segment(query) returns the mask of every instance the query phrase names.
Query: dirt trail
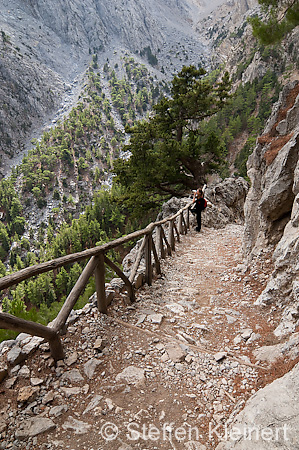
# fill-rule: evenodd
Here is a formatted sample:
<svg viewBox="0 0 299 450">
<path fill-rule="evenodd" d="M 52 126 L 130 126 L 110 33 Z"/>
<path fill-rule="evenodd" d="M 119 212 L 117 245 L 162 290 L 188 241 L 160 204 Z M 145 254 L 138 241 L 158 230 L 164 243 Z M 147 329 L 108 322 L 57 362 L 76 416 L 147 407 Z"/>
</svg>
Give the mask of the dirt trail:
<svg viewBox="0 0 299 450">
<path fill-rule="evenodd" d="M 55 367 L 44 343 L 44 351 L 38 351 L 27 363 L 27 375 L 17 377 L 10 388 L 6 386 L 0 396 L 2 415 L 9 425 L 2 440 L 8 448 L 94 450 L 168 449 L 213 450 L 225 432 L 225 427 L 243 407 L 246 400 L 257 390 L 288 370 L 287 364 L 277 363 L 274 369 L 256 363 L 252 353 L 255 348 L 275 342 L 273 331 L 279 319 L 276 311 L 252 306 L 265 284 L 272 265 L 268 255 L 247 273 L 242 263 L 240 252 L 243 228 L 238 225 L 230 225 L 220 230 L 204 229 L 202 233 L 190 232 L 177 246 L 173 257 L 162 261 L 162 274 L 154 283 L 139 290 L 136 303 L 127 308 L 124 295 L 120 294 L 112 303 L 107 316 L 99 315 L 96 309 L 88 306 L 78 322 L 69 328 L 64 340 L 68 358 Z M 27 437 L 26 430 L 35 417 L 51 419 L 56 429 L 34 437 Z M 17 402 L 17 396 L 23 386 L 31 385 L 34 378 L 40 378 L 38 395 L 30 404 Z"/>
</svg>

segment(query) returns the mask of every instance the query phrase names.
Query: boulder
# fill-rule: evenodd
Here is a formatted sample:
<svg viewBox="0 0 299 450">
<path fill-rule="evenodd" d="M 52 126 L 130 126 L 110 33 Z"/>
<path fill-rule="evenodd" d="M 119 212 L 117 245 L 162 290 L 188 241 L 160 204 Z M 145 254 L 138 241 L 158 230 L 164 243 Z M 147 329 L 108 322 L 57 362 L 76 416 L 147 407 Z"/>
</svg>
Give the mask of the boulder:
<svg viewBox="0 0 299 450">
<path fill-rule="evenodd" d="M 299 395 L 299 363 L 290 372 L 260 390 L 249 399 L 241 413 L 237 415 L 230 428 L 224 429 L 217 428 L 215 431 L 225 440 L 216 446 L 216 450 L 273 450 L 274 448 L 287 449 L 294 449 L 298 448 L 299 436 L 299 424 L 298 420 L 299 412 L 299 404 L 296 400 Z"/>
<path fill-rule="evenodd" d="M 56 428 L 56 424 L 52 420 L 48 418 L 38 416 L 31 419 L 24 421 L 21 425 L 17 430 L 15 435 L 17 439 L 24 440 L 38 435 L 42 433 L 48 432 L 53 430 Z"/>
<path fill-rule="evenodd" d="M 19 346 L 15 346 L 8 352 L 7 357 L 7 362 L 12 366 L 14 366 L 25 360 L 26 356 L 26 355 Z"/>
<path fill-rule="evenodd" d="M 120 373 L 116 376 L 116 381 L 122 381 L 127 383 L 128 384 L 132 384 L 136 386 L 143 384 L 145 381 L 144 369 L 133 366 L 128 366 L 130 367 L 127 367 Z"/>
<path fill-rule="evenodd" d="M 174 362 L 177 363 L 182 362 L 185 360 L 186 354 L 179 345 L 178 345 L 174 343 L 168 343 L 164 345 L 169 358 L 170 359 Z"/>
<path fill-rule="evenodd" d="M 97 369 L 98 365 L 102 364 L 101 363 L 101 360 L 94 358 L 92 358 L 84 364 L 84 372 L 86 376 L 90 379 L 92 379 Z"/>
<path fill-rule="evenodd" d="M 61 380 L 67 380 L 71 383 L 79 383 L 83 381 L 84 380 L 78 369 L 74 369 L 67 371 L 61 376 Z"/>
</svg>

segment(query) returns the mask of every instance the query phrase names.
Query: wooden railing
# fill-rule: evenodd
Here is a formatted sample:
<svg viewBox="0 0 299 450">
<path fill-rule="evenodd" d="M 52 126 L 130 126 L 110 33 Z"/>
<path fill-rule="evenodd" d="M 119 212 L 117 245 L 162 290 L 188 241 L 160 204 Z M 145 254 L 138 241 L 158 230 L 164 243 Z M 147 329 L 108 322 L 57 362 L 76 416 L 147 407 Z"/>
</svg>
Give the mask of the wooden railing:
<svg viewBox="0 0 299 450">
<path fill-rule="evenodd" d="M 0 290 L 6 289 L 34 276 L 57 269 L 65 265 L 88 259 L 89 260 L 54 321 L 48 326 L 18 318 L 6 313 L 0 313 L 0 328 L 9 329 L 41 337 L 48 341 L 52 355 L 55 360 L 63 359 L 64 353 L 60 337 L 60 332 L 65 326 L 67 320 L 79 297 L 88 282 L 89 278 L 94 274 L 95 276 L 98 310 L 102 313 L 107 314 L 107 306 L 105 286 L 105 265 L 109 266 L 124 282 L 131 302 L 135 300 L 135 287 L 134 282 L 142 257 L 145 256 L 145 283 L 151 286 L 153 277 L 153 265 L 157 274 L 161 274 L 160 259 L 172 254 L 175 249 L 175 235 L 178 242 L 180 241 L 180 234 L 186 234 L 189 227 L 189 203 L 174 215 L 157 222 L 149 224 L 145 229 L 137 231 L 103 245 L 80 252 L 68 255 L 23 269 L 15 273 L 0 278 Z M 120 246 L 130 241 L 144 237 L 133 266 L 128 277 L 106 256 L 107 252 Z M 168 234 L 162 227 L 168 223 Z M 154 242 L 153 235 L 156 230 Z M 186 218 L 183 216 L 186 211 Z"/>
</svg>

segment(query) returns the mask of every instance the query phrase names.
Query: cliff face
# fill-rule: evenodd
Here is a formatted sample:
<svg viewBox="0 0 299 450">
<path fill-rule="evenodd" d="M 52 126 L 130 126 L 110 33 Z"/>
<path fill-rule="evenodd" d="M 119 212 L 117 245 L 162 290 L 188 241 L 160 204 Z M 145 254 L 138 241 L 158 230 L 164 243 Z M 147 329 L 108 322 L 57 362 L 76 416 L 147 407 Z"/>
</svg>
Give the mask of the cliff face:
<svg viewBox="0 0 299 450">
<path fill-rule="evenodd" d="M 299 230 L 299 119 L 299 81 L 286 85 L 262 135 L 258 140 L 257 145 L 248 162 L 248 172 L 251 182 L 251 187 L 245 203 L 245 231 L 243 249 L 248 261 L 260 256 L 263 252 L 272 251 L 275 269 L 265 289 L 257 300 L 256 304 L 278 304 L 283 310 L 283 320 L 276 330 L 276 334 L 280 335 L 294 330 L 298 323 L 299 315 Z"/>
<path fill-rule="evenodd" d="M 0 63 L 0 163 L 5 167 L 9 165 L 10 157 L 22 151 L 28 134 L 43 123 L 43 119 L 45 115 L 51 115 L 55 109 L 59 109 L 59 99 L 64 89 L 63 83 L 56 73 L 43 64 L 36 62 L 33 64 L 29 55 L 19 53 L 9 42 L 5 43 L 1 46 L 1 38 L 0 41 L 0 50 L 1 54 Z M 5 171 L 1 174 L 6 175 Z"/>
<path fill-rule="evenodd" d="M 6 167 L 1 169 L 4 176 L 7 166 L 7 158 L 19 152 L 25 147 L 35 127 L 40 130 L 51 122 L 57 110 L 65 107 L 65 103 L 74 103 L 80 90 L 80 81 L 94 54 L 98 55 L 99 64 L 103 66 L 107 59 L 115 65 L 126 52 L 136 55 L 149 46 L 151 51 L 158 59 L 157 69 L 172 74 L 185 64 L 202 62 L 206 63 L 208 59 L 208 50 L 206 45 L 192 26 L 193 18 L 199 16 L 204 10 L 196 0 L 155 0 L 151 2 L 132 0 L 112 0 L 108 2 L 101 0 L 54 0 L 49 3 L 44 0 L 29 0 L 25 2 L 18 0 L 1 0 L 0 35 L 0 156 Z"/>
</svg>

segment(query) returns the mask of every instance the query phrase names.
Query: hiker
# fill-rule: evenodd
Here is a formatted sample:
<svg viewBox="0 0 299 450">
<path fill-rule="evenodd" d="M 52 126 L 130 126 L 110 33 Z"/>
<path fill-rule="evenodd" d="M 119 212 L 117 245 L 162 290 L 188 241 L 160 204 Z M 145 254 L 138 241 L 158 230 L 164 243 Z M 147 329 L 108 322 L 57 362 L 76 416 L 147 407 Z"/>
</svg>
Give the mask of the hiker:
<svg viewBox="0 0 299 450">
<path fill-rule="evenodd" d="M 199 188 L 198 188 L 193 197 L 193 203 L 195 203 L 197 223 L 196 231 L 199 232 L 200 232 L 201 228 L 201 212 L 205 209 L 207 205 L 207 201 L 204 198 L 203 190 Z"/>
</svg>

